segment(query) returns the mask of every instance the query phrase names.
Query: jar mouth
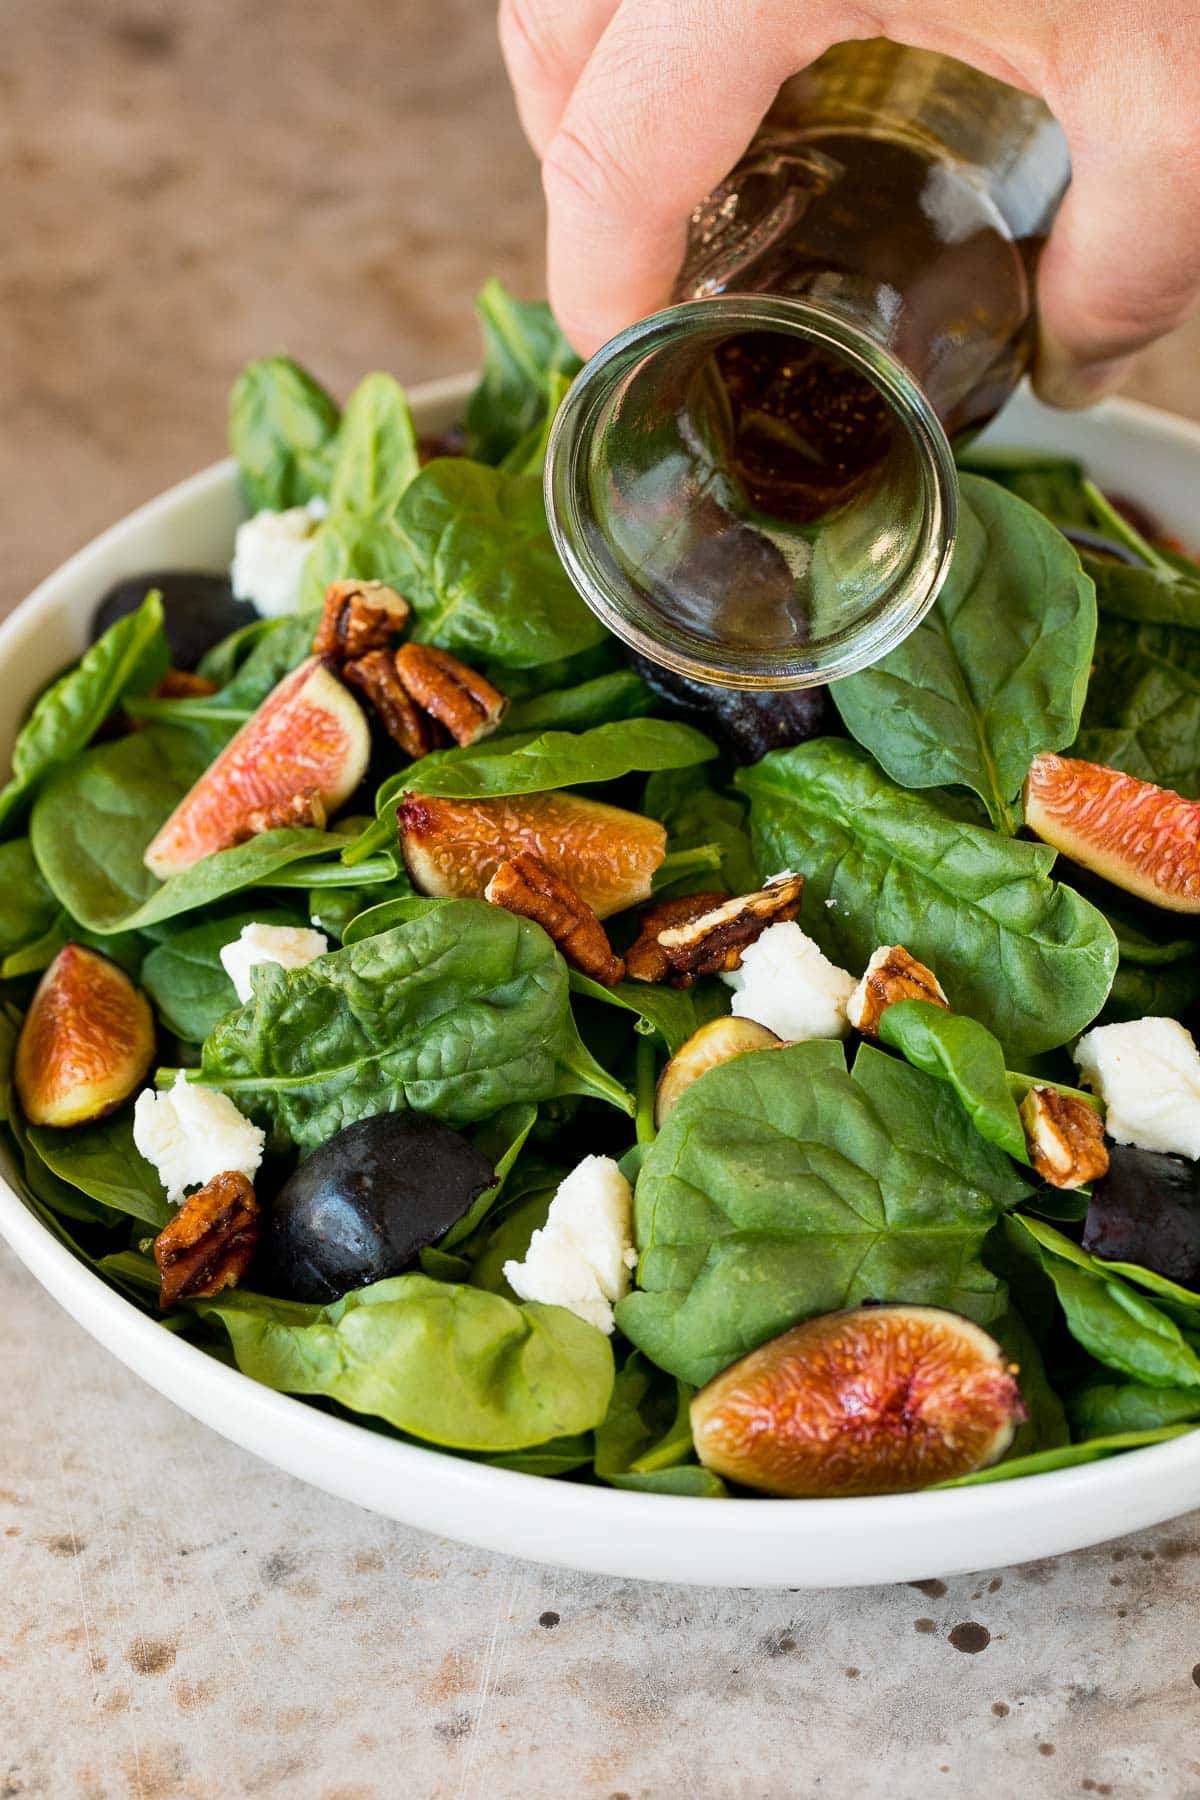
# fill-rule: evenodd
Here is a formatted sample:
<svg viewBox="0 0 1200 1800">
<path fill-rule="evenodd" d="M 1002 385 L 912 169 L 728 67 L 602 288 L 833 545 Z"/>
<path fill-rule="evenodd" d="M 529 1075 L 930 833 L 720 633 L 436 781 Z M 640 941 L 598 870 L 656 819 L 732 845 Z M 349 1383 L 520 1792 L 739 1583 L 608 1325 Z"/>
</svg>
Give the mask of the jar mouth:
<svg viewBox="0 0 1200 1800">
<path fill-rule="evenodd" d="M 957 524 L 957 476 L 950 444 L 926 396 L 895 354 L 846 317 L 808 298 L 724 294 L 675 304 L 632 325 L 601 348 L 574 380 L 554 422 L 547 449 L 544 484 L 550 528 L 559 558 L 587 605 L 616 637 L 648 659 L 694 681 L 749 690 L 789 689 L 829 683 L 881 659 L 917 626 L 932 605 L 949 569 Z M 829 629 L 797 628 L 789 641 L 757 642 L 753 630 L 725 634 L 709 620 L 698 625 L 697 604 L 663 605 L 673 577 L 646 576 L 637 546 L 670 544 L 674 530 L 669 501 L 651 524 L 634 515 L 647 488 L 642 474 L 618 463 L 633 444 L 639 456 L 656 420 L 637 416 L 642 397 L 653 396 L 656 371 L 691 354 L 710 359 L 713 346 L 759 332 L 795 340 L 864 380 L 884 403 L 905 483 L 874 506 L 844 507 L 831 530 L 808 531 L 810 564 L 825 585 L 823 617 Z M 761 563 L 753 539 L 772 550 L 768 535 L 718 507 L 705 495 L 724 572 Z M 637 407 L 627 404 L 632 384 L 639 384 Z M 842 575 L 846 606 L 836 603 Z M 850 604 L 861 589 L 862 605 Z"/>
</svg>

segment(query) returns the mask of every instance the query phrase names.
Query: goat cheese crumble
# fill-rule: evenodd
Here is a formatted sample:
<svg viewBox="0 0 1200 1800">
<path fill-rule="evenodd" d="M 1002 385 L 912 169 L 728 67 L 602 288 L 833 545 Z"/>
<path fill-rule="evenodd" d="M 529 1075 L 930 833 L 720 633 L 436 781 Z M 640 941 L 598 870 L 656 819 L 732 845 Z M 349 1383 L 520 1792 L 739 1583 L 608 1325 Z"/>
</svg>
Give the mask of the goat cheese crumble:
<svg viewBox="0 0 1200 1800">
<path fill-rule="evenodd" d="M 1107 1134 L 1117 1143 L 1200 1159 L 1200 1053 L 1190 1032 L 1174 1019 L 1153 1016 L 1092 1029 L 1080 1039 L 1072 1054 L 1084 1080 L 1105 1101 Z"/>
<path fill-rule="evenodd" d="M 328 951 L 328 939 L 322 932 L 302 927 L 280 926 L 252 922 L 243 927 L 238 938 L 223 946 L 219 953 L 221 962 L 234 987 L 240 1002 L 245 1003 L 253 996 L 251 973 L 253 967 L 266 963 L 273 963 L 290 970 L 304 967 Z"/>
<path fill-rule="evenodd" d="M 264 509 L 238 527 L 230 578 L 236 598 L 251 601 L 264 617 L 276 618 L 298 610 L 303 569 L 312 545 L 313 535 L 329 510 L 325 500 L 314 498 L 305 505 L 278 512 Z"/>
<path fill-rule="evenodd" d="M 721 977 L 733 991 L 732 1014 L 756 1021 L 787 1042 L 844 1037 L 849 1030 L 845 1006 L 856 985 L 852 976 L 829 961 L 794 920 L 771 924 L 758 939 L 742 951 L 741 967 Z"/>
<path fill-rule="evenodd" d="M 506 1261 L 502 1273 L 516 1294 L 524 1300 L 562 1306 L 609 1336 L 614 1330 L 613 1303 L 628 1293 L 637 1255 L 632 1239 L 632 1189 L 613 1158 L 593 1155 L 584 1158 L 557 1188 L 544 1228 L 534 1232 L 523 1262 Z"/>
<path fill-rule="evenodd" d="M 224 1093 L 188 1081 L 181 1070 L 171 1090 L 143 1090 L 134 1107 L 133 1136 L 136 1149 L 155 1167 L 172 1204 L 181 1204 L 189 1188 L 202 1186 L 218 1174 L 236 1170 L 252 1181 L 262 1161 L 266 1133 L 247 1120 Z"/>
</svg>

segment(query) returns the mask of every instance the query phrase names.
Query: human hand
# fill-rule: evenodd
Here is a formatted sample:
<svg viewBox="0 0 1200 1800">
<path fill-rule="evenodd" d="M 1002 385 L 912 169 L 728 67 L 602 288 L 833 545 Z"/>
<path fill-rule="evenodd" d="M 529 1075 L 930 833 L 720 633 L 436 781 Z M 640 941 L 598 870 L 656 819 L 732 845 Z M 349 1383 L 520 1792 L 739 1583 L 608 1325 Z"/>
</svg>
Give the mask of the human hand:
<svg viewBox="0 0 1200 1800">
<path fill-rule="evenodd" d="M 541 161 L 548 209 L 548 274 L 551 302 L 570 340 L 587 355 L 626 324 L 667 302 L 681 263 L 689 214 L 741 156 L 783 82 L 839 41 L 884 35 L 915 47 L 941 51 L 1041 97 L 1057 116 L 1071 148 L 1073 179 L 1039 268 L 1040 344 L 1034 382 L 1043 398 L 1060 406 L 1086 405 L 1119 383 L 1134 352 L 1183 321 L 1200 291 L 1200 10 L 1195 0 L 1098 0 L 1086 10 L 1071 0 L 902 0 L 869 17 L 852 5 L 796 0 L 500 0 L 501 43 L 525 129 Z"/>
</svg>

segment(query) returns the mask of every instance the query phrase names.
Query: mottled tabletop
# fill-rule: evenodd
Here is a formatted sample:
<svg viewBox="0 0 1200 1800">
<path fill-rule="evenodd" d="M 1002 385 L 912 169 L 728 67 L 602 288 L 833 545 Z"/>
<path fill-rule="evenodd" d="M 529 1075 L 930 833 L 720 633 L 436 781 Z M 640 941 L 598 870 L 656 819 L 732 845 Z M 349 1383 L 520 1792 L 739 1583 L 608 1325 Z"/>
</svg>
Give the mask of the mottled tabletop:
<svg viewBox="0 0 1200 1800">
<path fill-rule="evenodd" d="M 618 1800 L 658 1797 L 1021 1795 L 1200 1796 L 1200 1514 L 1116 1544 L 1048 1562 L 912 1586 L 818 1594 L 683 1589 L 576 1576 L 452 1546 L 379 1519 L 290 1480 L 177 1412 L 101 1350 L 0 1249 L 0 1800 L 224 1800 L 569 1794 Z M 0 444 L 0 611 L 107 522 L 220 452 L 228 382 L 247 357 L 281 347 L 312 363 L 335 390 L 377 365 L 411 383 L 470 365 L 476 350 L 469 296 L 493 269 L 525 294 L 539 291 L 541 220 L 535 168 L 521 141 L 498 64 L 488 0 L 259 0 L 0 0 L 5 55 L 0 63 L 0 390 L 6 398 Z M 1200 325 L 1149 355 L 1132 391 L 1200 417 Z"/>
</svg>

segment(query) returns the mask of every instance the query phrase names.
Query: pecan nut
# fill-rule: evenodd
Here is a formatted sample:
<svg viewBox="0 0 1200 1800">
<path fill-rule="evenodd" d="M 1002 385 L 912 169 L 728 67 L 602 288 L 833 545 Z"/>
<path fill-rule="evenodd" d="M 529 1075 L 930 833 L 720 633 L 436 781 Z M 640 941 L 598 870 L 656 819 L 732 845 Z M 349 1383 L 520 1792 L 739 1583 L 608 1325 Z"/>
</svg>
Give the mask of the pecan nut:
<svg viewBox="0 0 1200 1800">
<path fill-rule="evenodd" d="M 639 935 L 626 953 L 626 973 L 632 979 L 652 983 L 660 983 L 667 980 L 671 972 L 666 954 L 658 942 L 658 932 L 689 922 L 721 905 L 727 896 L 714 892 L 700 892 L 659 902 L 642 913 L 639 923 Z M 675 978 L 674 986 L 690 986 L 693 980 L 689 975 Z"/>
<path fill-rule="evenodd" d="M 324 828 L 328 817 L 327 808 L 319 789 L 310 787 L 299 791 L 294 795 L 274 801 L 261 808 L 252 810 L 245 815 L 233 843 L 243 843 L 260 834 L 277 829 L 301 827 Z"/>
<path fill-rule="evenodd" d="M 341 671 L 344 681 L 364 694 L 377 713 L 388 735 L 412 760 L 418 760 L 434 748 L 433 724 L 414 703 L 398 677 L 395 657 L 389 650 L 377 649 L 357 659 L 346 663 Z"/>
<path fill-rule="evenodd" d="M 1102 1122 L 1097 1110 L 1083 1100 L 1048 1087 L 1034 1085 L 1026 1095 L 1019 1109 L 1033 1168 L 1044 1181 L 1057 1188 L 1070 1189 L 1081 1187 L 1103 1176 L 1110 1166 Z"/>
<path fill-rule="evenodd" d="M 170 699 L 205 698 L 218 692 L 215 682 L 192 671 L 169 667 L 152 692 L 153 698 Z"/>
<path fill-rule="evenodd" d="M 380 581 L 341 580 L 327 586 L 322 615 L 313 643 L 313 653 L 335 663 L 355 660 L 374 650 L 385 649 L 406 626 L 412 610 L 408 601 L 394 589 Z"/>
<path fill-rule="evenodd" d="M 930 969 L 918 961 L 902 946 L 881 946 L 872 955 L 863 976 L 847 1002 L 846 1015 L 851 1025 L 865 1036 L 877 1038 L 880 1018 L 887 1007 L 899 1001 L 910 999 L 924 1000 L 949 1010 L 948 1000 L 936 977 Z"/>
<path fill-rule="evenodd" d="M 550 935 L 567 962 L 603 986 L 613 986 L 623 977 L 625 965 L 614 955 L 605 930 L 595 913 L 572 886 L 533 854 L 520 853 L 501 863 L 485 889 L 486 900 L 537 923 Z"/>
<path fill-rule="evenodd" d="M 776 877 L 760 890 L 721 901 L 714 907 L 686 921 L 658 930 L 657 942 L 666 959 L 671 979 L 731 971 L 740 967 L 742 950 L 758 939 L 771 924 L 794 920 L 800 912 L 805 877 L 788 872 Z"/>
<path fill-rule="evenodd" d="M 153 1242 L 153 1254 L 161 1276 L 159 1302 L 163 1310 L 189 1298 L 210 1297 L 237 1283 L 252 1260 L 259 1236 L 259 1210 L 252 1183 L 240 1172 L 231 1171 L 217 1175 L 187 1199 Z"/>
<path fill-rule="evenodd" d="M 507 707 L 507 698 L 487 679 L 452 654 L 429 645 L 408 643 L 396 655 L 396 667 L 401 682 L 414 701 L 447 728 L 458 745 L 467 746 L 495 732 Z"/>
</svg>

